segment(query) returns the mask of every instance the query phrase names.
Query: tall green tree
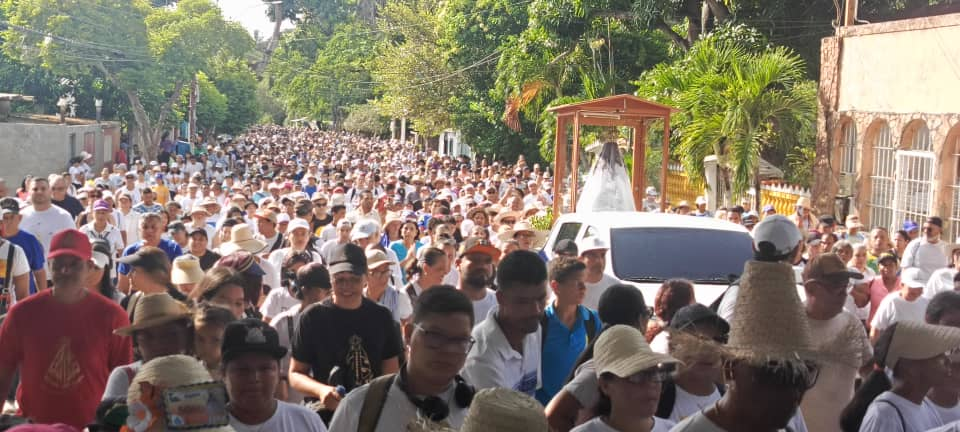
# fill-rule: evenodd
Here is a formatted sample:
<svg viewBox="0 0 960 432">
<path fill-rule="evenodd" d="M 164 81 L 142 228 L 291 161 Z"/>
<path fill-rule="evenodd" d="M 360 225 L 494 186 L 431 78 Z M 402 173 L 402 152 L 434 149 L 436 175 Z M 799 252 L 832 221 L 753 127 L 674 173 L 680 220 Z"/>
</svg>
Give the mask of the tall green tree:
<svg viewBox="0 0 960 432">
<path fill-rule="evenodd" d="M 217 7 L 209 0 L 181 0 L 173 7 L 154 8 L 147 0 L 114 1 L 110 0 L 88 0 L 81 5 L 57 0 L 7 0 L 3 7 L 12 24 L 4 34 L 4 52 L 27 64 L 40 65 L 64 76 L 75 76 L 93 72 L 104 78 L 126 96 L 136 125 L 136 134 L 148 157 L 155 156 L 162 132 L 170 123 L 173 105 L 178 101 L 185 84 L 192 80 L 196 73 L 207 68 L 219 57 L 240 57 L 252 48 L 253 42 L 248 33 L 238 24 L 226 21 Z"/>
<path fill-rule="evenodd" d="M 242 132 L 249 126 L 257 122 L 259 118 L 261 109 L 256 96 L 257 86 L 257 80 L 254 73 L 244 61 L 237 59 L 231 59 L 215 63 L 211 72 L 211 77 L 216 88 L 226 99 L 226 112 L 218 128 L 221 132 L 231 134 L 238 134 Z"/>
<path fill-rule="evenodd" d="M 642 75 L 637 82 L 639 96 L 679 108 L 680 112 L 673 129 L 677 147 L 671 153 L 678 155 L 688 175 L 700 183 L 704 182 L 704 157 L 717 156 L 723 196 L 727 202 L 742 195 L 758 181 L 760 155 L 764 150 L 774 147 L 785 153 L 790 148 L 811 144 L 814 135 L 817 105 L 815 83 L 805 79 L 803 62 L 795 53 L 785 47 L 769 48 L 755 53 L 744 49 L 742 45 L 718 38 L 704 38 L 694 46 L 684 58 L 670 64 L 663 64 Z"/>
</svg>

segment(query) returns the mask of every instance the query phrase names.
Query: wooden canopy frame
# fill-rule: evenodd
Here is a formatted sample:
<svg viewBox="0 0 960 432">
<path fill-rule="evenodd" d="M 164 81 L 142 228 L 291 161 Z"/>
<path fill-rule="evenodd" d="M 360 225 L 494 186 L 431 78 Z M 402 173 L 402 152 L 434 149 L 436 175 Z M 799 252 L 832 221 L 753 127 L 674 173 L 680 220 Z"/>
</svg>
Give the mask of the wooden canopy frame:
<svg viewBox="0 0 960 432">
<path fill-rule="evenodd" d="M 631 127 L 634 161 L 632 169 L 632 189 L 637 211 L 642 210 L 642 200 L 645 188 L 645 163 L 647 132 L 646 120 L 663 119 L 664 126 L 660 205 L 662 211 L 666 210 L 666 190 L 669 158 L 670 117 L 677 109 L 645 100 L 628 94 L 623 94 L 593 100 L 553 107 L 546 110 L 556 114 L 557 120 L 555 139 L 555 161 L 553 189 L 557 195 L 554 199 L 554 215 L 559 216 L 562 209 L 562 192 L 563 180 L 566 174 L 567 154 L 566 146 L 567 134 L 566 127 L 572 123 L 573 129 L 571 187 L 570 195 L 571 205 L 575 208 L 578 197 L 578 169 L 580 158 L 580 130 L 582 126 Z"/>
</svg>

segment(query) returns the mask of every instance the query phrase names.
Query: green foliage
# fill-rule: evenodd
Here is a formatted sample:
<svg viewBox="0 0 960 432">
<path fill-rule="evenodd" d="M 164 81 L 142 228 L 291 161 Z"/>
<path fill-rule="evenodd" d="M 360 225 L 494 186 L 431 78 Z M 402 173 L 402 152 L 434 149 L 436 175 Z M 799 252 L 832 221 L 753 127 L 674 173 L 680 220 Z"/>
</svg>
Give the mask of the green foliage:
<svg viewBox="0 0 960 432">
<path fill-rule="evenodd" d="M 685 58 L 673 63 L 658 66 L 640 77 L 638 95 L 679 108 L 681 112 L 674 120 L 674 138 L 676 147 L 671 153 L 679 157 L 691 179 L 702 183 L 704 174 L 704 158 L 712 154 L 718 157 L 724 190 L 738 197 L 752 186 L 758 169 L 761 151 L 772 148 L 784 152 L 805 142 L 814 133 L 816 114 L 816 85 L 804 79 L 804 63 L 794 52 L 782 47 L 767 49 L 760 52 L 748 52 L 736 43 L 707 37 L 694 46 Z"/>
<path fill-rule="evenodd" d="M 257 122 L 261 109 L 256 96 L 257 86 L 256 76 L 246 63 L 238 59 L 234 59 L 216 63 L 211 72 L 211 76 L 217 89 L 227 100 L 226 112 L 218 127 L 219 132 L 236 135 L 241 133 L 249 126 Z"/>
<path fill-rule="evenodd" d="M 812 186 L 814 163 L 816 159 L 816 154 L 815 143 L 811 141 L 809 144 L 803 145 L 790 149 L 786 157 L 786 167 L 785 174 L 788 182 L 806 187 Z"/>
<path fill-rule="evenodd" d="M 344 130 L 357 133 L 365 133 L 369 135 L 378 136 L 386 132 L 386 128 L 387 120 L 381 116 L 377 107 L 371 104 L 365 104 L 361 105 L 356 105 L 349 108 L 349 114 L 343 124 Z"/>
<path fill-rule="evenodd" d="M 283 105 L 271 92 L 267 81 L 263 81 L 257 84 L 255 97 L 258 105 L 261 109 L 261 114 L 257 121 L 261 124 L 283 124 L 286 117 L 286 111 Z"/>
<path fill-rule="evenodd" d="M 197 79 L 199 90 L 199 101 L 196 109 L 197 123 L 197 128 L 206 132 L 205 135 L 213 135 L 210 131 L 215 131 L 224 120 L 226 118 L 228 106 L 227 98 L 218 89 L 211 79 L 203 72 L 197 73 Z M 189 105 L 190 86 L 186 86 L 182 91 L 179 105 L 177 111 L 180 118 L 186 118 Z"/>
</svg>

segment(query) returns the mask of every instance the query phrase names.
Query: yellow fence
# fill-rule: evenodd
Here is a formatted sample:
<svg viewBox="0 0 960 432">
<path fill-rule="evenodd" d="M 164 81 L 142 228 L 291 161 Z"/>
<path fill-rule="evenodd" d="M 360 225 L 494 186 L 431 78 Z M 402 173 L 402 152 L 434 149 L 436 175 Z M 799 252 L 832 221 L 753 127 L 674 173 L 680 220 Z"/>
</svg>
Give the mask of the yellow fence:
<svg viewBox="0 0 960 432">
<path fill-rule="evenodd" d="M 801 187 L 784 183 L 768 183 L 761 186 L 761 206 L 773 205 L 777 213 L 788 215 L 794 213 L 796 201 L 801 197 L 810 197 L 809 190 Z M 683 168 L 671 166 L 667 180 L 667 197 L 672 206 L 676 206 L 681 201 L 687 200 L 692 207 L 697 196 L 706 195 L 706 191 L 695 187 L 692 182 L 682 170 Z"/>
</svg>

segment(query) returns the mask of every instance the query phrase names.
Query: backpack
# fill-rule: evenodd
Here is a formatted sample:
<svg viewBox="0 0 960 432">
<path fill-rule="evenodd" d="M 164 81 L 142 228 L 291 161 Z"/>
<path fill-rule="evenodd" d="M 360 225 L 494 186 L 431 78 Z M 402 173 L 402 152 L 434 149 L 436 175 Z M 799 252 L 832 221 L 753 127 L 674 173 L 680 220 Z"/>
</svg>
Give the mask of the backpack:
<svg viewBox="0 0 960 432">
<path fill-rule="evenodd" d="M 596 315 L 594 311 L 587 309 L 588 313 L 588 316 L 584 323 L 587 338 L 586 342 L 586 346 L 589 346 L 596 336 L 597 330 L 597 324 Z M 549 320 L 546 313 L 541 315 L 540 322 L 541 332 L 542 330 L 541 339 L 541 353 L 545 349 L 549 326 Z"/>
<path fill-rule="evenodd" d="M 0 293 L 0 323 L 4 317 L 5 318 L 9 308 L 11 290 L 13 275 L 11 274 L 14 255 L 16 249 L 14 244 L 6 240 L 0 240 L 0 247 L 4 244 L 8 244 L 8 251 L 6 259 L 5 275 L 2 290 Z"/>
<path fill-rule="evenodd" d="M 387 399 L 389 390 L 396 378 L 396 373 L 379 377 L 370 382 L 361 407 L 357 432 L 374 432 Z"/>
<path fill-rule="evenodd" d="M 721 295 L 714 300 L 708 307 L 714 312 L 718 312 L 724 298 L 728 293 L 730 288 L 735 285 L 739 286 L 740 282 L 740 278 L 738 277 L 728 285 L 728 286 Z"/>
</svg>

